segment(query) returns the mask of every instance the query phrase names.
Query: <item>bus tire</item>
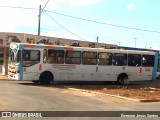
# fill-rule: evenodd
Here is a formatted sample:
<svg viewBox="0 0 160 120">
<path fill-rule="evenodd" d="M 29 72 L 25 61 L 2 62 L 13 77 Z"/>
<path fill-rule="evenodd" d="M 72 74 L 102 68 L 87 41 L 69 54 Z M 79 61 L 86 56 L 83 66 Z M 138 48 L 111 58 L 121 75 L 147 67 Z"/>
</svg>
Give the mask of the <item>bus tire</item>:
<svg viewBox="0 0 160 120">
<path fill-rule="evenodd" d="M 39 80 L 40 84 L 51 84 L 49 83 L 53 82 L 53 78 L 54 78 L 52 73 L 48 71 L 44 71 L 46 72 L 43 72 L 40 76 Z"/>
<path fill-rule="evenodd" d="M 128 75 L 126 73 L 122 73 L 118 75 L 120 76 L 117 77 L 117 84 L 122 85 L 128 85 L 129 81 L 128 83 Z"/>
</svg>

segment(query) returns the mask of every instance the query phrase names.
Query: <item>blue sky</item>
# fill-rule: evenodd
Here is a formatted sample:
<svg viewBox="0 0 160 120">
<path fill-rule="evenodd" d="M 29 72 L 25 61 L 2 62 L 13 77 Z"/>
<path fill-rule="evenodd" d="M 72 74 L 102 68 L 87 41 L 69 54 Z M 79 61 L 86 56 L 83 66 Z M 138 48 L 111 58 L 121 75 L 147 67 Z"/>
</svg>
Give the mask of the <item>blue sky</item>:
<svg viewBox="0 0 160 120">
<path fill-rule="evenodd" d="M 81 18 L 102 22 L 107 24 L 100 24 L 81 20 L 69 17 L 67 17 L 57 14 L 49 12 L 45 13 L 45 12 L 42 13 L 41 22 L 41 35 L 80 40 L 85 40 L 95 42 L 98 35 L 99 39 L 99 42 L 104 43 L 114 44 L 131 47 L 144 48 L 160 49 L 160 0 L 50 0 L 44 10 L 52 11 Z M 47 1 L 48 0 L 0 0 L 0 17 L 1 15 L 0 30 L 2 32 L 17 32 L 24 33 L 37 34 L 38 24 L 38 10 L 30 9 L 18 9 L 14 8 L 2 7 L 3 6 L 9 6 L 29 8 L 39 8 L 39 5 L 42 5 L 42 9 Z M 144 30 L 156 31 L 158 32 L 151 32 L 141 31 L 112 26 L 113 25 L 117 25 L 127 27 L 136 28 Z M 59 24 L 55 23 L 56 20 Z M 62 26 L 58 25 L 61 24 Z"/>
</svg>

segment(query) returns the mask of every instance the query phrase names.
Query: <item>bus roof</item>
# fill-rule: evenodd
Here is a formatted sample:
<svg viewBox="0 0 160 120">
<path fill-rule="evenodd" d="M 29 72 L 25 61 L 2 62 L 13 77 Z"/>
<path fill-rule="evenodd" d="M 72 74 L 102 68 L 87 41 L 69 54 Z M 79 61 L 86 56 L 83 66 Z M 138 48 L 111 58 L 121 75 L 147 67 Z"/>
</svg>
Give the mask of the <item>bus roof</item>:
<svg viewBox="0 0 160 120">
<path fill-rule="evenodd" d="M 20 45 L 24 45 L 24 47 L 29 48 L 49 49 L 64 50 L 75 50 L 79 51 L 77 50 L 83 51 L 87 51 L 102 52 L 109 52 L 120 53 L 118 52 L 124 53 L 128 53 L 143 54 L 141 53 L 146 54 L 153 54 L 156 52 L 150 51 L 135 50 L 131 50 L 117 49 L 112 49 L 98 48 L 82 47 L 67 46 L 55 45 L 50 45 L 40 44 L 36 44 L 20 43 L 11 43 L 11 44 L 10 46 L 14 44 Z"/>
</svg>

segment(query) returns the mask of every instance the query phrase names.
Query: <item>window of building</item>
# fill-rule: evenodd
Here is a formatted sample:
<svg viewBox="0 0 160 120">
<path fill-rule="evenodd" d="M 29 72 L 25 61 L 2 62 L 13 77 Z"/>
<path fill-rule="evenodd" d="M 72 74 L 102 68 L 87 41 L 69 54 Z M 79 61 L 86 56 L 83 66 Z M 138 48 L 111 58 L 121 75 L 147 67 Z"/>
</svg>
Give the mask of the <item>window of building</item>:
<svg viewBox="0 0 160 120">
<path fill-rule="evenodd" d="M 128 66 L 138 66 L 136 67 L 141 66 L 141 55 L 137 54 L 128 54 Z"/>
<path fill-rule="evenodd" d="M 79 51 L 66 51 L 66 59 L 65 63 L 68 64 L 81 64 L 81 52 Z"/>
<path fill-rule="evenodd" d="M 4 53 L 1 53 L 0 51 L 0 65 L 3 65 Z"/>
<path fill-rule="evenodd" d="M 101 65 L 112 65 L 112 53 L 99 53 L 98 56 L 98 64 Z"/>
<path fill-rule="evenodd" d="M 64 62 L 64 51 L 62 50 L 54 50 L 50 49 L 49 51 L 48 49 L 48 57 L 47 61 L 48 63 L 52 63 L 63 64 Z"/>
<path fill-rule="evenodd" d="M 153 67 L 154 65 L 154 57 L 155 59 L 154 55 L 142 55 L 142 66 L 149 67 Z"/>
<path fill-rule="evenodd" d="M 126 66 L 127 64 L 127 54 L 121 53 L 117 53 L 113 54 L 113 65 L 118 66 Z"/>
<path fill-rule="evenodd" d="M 95 52 L 83 52 L 82 55 L 82 63 L 85 65 L 96 65 L 97 63 L 97 53 Z"/>
</svg>

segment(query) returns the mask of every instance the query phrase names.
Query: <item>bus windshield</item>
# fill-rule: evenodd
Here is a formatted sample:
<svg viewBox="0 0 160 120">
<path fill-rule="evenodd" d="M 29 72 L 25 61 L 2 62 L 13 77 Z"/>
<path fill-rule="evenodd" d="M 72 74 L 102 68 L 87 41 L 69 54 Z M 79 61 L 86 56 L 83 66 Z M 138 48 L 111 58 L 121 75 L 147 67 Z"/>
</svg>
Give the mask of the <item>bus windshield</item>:
<svg viewBox="0 0 160 120">
<path fill-rule="evenodd" d="M 10 49 L 9 58 L 9 63 L 12 64 L 16 64 L 20 62 L 20 50 L 16 49 Z"/>
</svg>

